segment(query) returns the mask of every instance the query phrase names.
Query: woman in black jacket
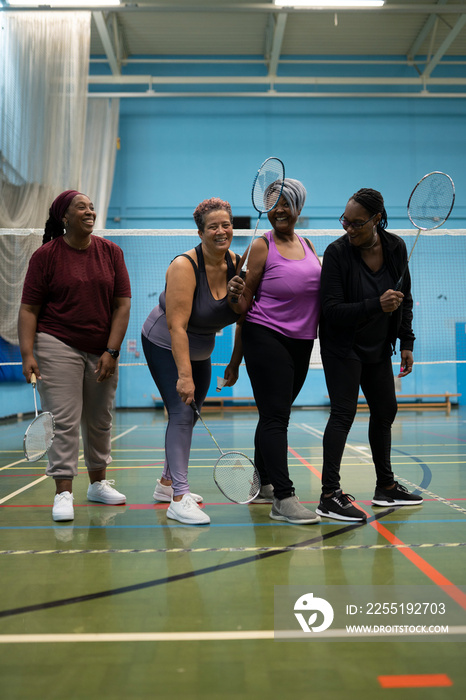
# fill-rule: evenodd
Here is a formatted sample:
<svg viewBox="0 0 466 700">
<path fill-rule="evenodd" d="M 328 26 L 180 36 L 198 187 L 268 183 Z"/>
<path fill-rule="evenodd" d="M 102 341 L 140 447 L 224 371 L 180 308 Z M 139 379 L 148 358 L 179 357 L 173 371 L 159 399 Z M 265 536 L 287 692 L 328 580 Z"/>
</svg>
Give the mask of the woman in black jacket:
<svg viewBox="0 0 466 700">
<path fill-rule="evenodd" d="M 343 493 L 340 486 L 340 465 L 348 433 L 355 417 L 360 386 L 370 408 L 369 441 L 377 478 L 373 506 L 420 505 L 423 499 L 411 493 L 395 481 L 390 459 L 391 445 L 391 427 L 397 411 L 391 355 L 395 352 L 396 341 L 400 339 L 401 363 L 400 378 L 411 373 L 413 365 L 412 297 L 409 270 L 404 273 L 407 261 L 406 245 L 401 238 L 386 231 L 387 217 L 382 196 L 379 191 L 363 188 L 351 197 L 340 220 L 346 233 L 328 246 L 324 254 L 321 283 L 322 311 L 320 326 L 321 354 L 331 406 L 330 414 L 323 440 L 324 458 L 322 480 L 322 496 L 316 512 L 322 516 L 339 520 L 366 521 L 366 514 L 352 504 L 353 496 Z M 403 283 L 400 292 L 393 289 L 403 273 Z"/>
</svg>

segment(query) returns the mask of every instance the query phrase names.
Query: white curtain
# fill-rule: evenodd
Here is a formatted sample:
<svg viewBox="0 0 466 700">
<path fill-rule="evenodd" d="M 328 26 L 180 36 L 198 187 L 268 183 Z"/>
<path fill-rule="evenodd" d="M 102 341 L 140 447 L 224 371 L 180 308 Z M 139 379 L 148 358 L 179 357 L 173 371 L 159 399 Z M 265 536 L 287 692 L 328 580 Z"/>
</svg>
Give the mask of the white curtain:
<svg viewBox="0 0 466 700">
<path fill-rule="evenodd" d="M 93 200 L 97 214 L 96 228 L 105 228 L 108 205 L 110 199 L 115 163 L 118 123 L 119 100 L 87 99 L 90 41 L 90 12 L 13 12 L 3 14 L 0 39 L 0 229 L 7 229 L 0 236 L 0 336 L 10 343 L 17 344 L 16 324 L 24 278 L 30 256 L 40 244 L 40 236 L 32 234 L 31 229 L 43 229 L 51 202 L 61 192 L 69 188 L 83 191 Z"/>
<path fill-rule="evenodd" d="M 90 197 L 93 202 L 97 216 L 95 229 L 105 229 L 108 209 L 113 181 L 116 155 L 119 117 L 119 99 L 90 98 L 88 102 L 86 132 L 82 173 L 82 191 Z"/>
<path fill-rule="evenodd" d="M 87 12 L 22 12 L 2 13 L 2 30 L 0 34 L 0 93 L 2 97 L 0 108 L 0 227 L 17 228 L 44 227 L 50 204 L 56 195 L 68 188 L 80 189 L 87 102 L 87 81 L 89 62 L 91 13 Z"/>
</svg>

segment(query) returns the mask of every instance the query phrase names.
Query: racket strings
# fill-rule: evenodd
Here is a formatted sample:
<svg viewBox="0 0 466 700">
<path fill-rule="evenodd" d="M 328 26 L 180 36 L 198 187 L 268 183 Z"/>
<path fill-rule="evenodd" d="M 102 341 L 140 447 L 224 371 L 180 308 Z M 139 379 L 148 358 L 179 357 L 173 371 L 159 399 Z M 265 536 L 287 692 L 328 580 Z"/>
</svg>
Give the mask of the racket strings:
<svg viewBox="0 0 466 700">
<path fill-rule="evenodd" d="M 226 452 L 217 460 L 214 471 L 214 478 L 217 485 L 227 498 L 237 503 L 248 503 L 257 495 L 260 489 L 260 479 L 257 471 L 252 461 L 244 454 L 237 452 Z"/>
<path fill-rule="evenodd" d="M 430 230 L 440 227 L 447 219 L 452 209 L 454 201 L 454 186 L 452 180 L 448 175 L 439 172 L 430 174 L 421 180 L 413 191 L 408 204 L 408 216 L 412 223 L 418 228 L 422 230 Z"/>
<path fill-rule="evenodd" d="M 266 213 L 274 208 L 281 194 L 283 188 L 284 168 L 282 161 L 276 158 L 269 158 L 260 169 L 257 175 L 253 186 L 252 197 L 253 204 L 256 210 L 261 213 Z"/>
<path fill-rule="evenodd" d="M 26 432 L 24 440 L 24 450 L 26 458 L 30 461 L 37 461 L 47 452 L 51 445 L 54 437 L 54 422 L 51 413 L 42 413 L 32 421 Z"/>
</svg>

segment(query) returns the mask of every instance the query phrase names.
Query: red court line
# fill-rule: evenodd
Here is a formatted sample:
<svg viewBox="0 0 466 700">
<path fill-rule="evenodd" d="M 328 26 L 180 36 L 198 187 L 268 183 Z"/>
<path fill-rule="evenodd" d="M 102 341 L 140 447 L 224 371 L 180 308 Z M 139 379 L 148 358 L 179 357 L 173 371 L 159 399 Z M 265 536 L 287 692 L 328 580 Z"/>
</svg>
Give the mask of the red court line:
<svg viewBox="0 0 466 700">
<path fill-rule="evenodd" d="M 402 554 L 418 568 L 423 574 L 429 578 L 466 611 L 466 594 L 445 577 L 415 552 L 407 547 L 406 544 L 397 537 L 378 521 L 374 520 L 367 523 L 370 525 L 391 544 L 401 545 L 398 551 Z M 289 447 L 289 451 L 304 465 L 321 480 L 321 473 L 294 450 Z M 363 512 L 370 518 L 373 514 L 368 512 L 358 505 Z"/>
<path fill-rule="evenodd" d="M 451 686 L 454 684 L 446 674 L 421 674 L 419 675 L 405 675 L 379 676 L 378 680 L 382 688 L 435 687 L 444 687 Z"/>
</svg>

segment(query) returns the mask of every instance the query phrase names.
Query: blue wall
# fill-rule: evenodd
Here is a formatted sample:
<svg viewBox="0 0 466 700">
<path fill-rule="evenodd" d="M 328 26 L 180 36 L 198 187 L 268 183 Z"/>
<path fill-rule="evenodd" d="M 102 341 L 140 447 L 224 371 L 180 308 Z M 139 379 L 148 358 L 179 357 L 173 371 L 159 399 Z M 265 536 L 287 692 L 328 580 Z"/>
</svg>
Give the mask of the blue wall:
<svg viewBox="0 0 466 700">
<path fill-rule="evenodd" d="M 284 160 L 287 175 L 302 180 L 309 192 L 303 215 L 309 217 L 309 228 L 334 228 L 349 196 L 360 187 L 367 186 L 380 190 L 385 197 L 391 228 L 407 228 L 406 205 L 411 189 L 424 174 L 433 170 L 444 170 L 454 178 L 458 197 L 449 227 L 460 228 L 466 227 L 466 173 L 464 167 L 466 148 L 466 99 L 370 99 L 342 99 L 175 98 L 171 99 L 127 99 L 121 101 L 119 137 L 122 145 L 117 157 L 115 178 L 107 224 L 107 228 L 192 228 L 191 213 L 200 200 L 215 195 L 229 200 L 236 216 L 254 216 L 250 195 L 253 177 L 261 162 L 272 154 Z"/>
<path fill-rule="evenodd" d="M 384 194 L 391 229 L 409 228 L 406 206 L 410 191 L 422 175 L 433 170 L 444 170 L 455 180 L 457 200 L 448 224 L 449 229 L 466 229 L 466 174 L 464 166 L 466 151 L 466 99 L 400 98 L 334 98 L 328 99 L 298 98 L 228 98 L 125 99 L 120 101 L 120 144 L 107 223 L 108 229 L 193 229 L 192 212 L 200 200 L 215 195 L 230 200 L 235 216 L 250 216 L 255 225 L 255 213 L 250 200 L 252 180 L 262 160 L 273 154 L 284 160 L 287 175 L 302 180 L 309 193 L 302 215 L 305 229 L 334 229 L 350 195 L 362 186 L 374 187 Z M 423 356 L 425 346 L 430 346 L 435 359 L 452 359 L 455 323 L 466 322 L 465 313 L 454 308 L 453 300 L 466 298 L 464 279 L 466 252 L 463 238 L 440 266 L 427 244 L 413 256 L 413 271 L 416 287 L 415 330 L 420 339 L 416 345 L 416 360 Z M 140 308 L 134 310 L 127 338 L 139 340 L 140 322 L 154 305 L 164 278 L 152 271 L 156 261 L 163 272 L 172 252 L 156 253 L 130 252 L 130 244 L 123 243 L 130 267 L 134 289 L 140 284 L 142 269 L 154 280 L 143 293 Z M 456 390 L 456 365 L 439 365 L 435 372 L 430 365 L 418 365 L 414 374 L 403 381 L 403 393 L 433 393 Z M 146 367 L 122 368 L 117 405 L 153 405 L 154 386 Z M 0 416 L 32 409 L 30 391 L 16 384 L 0 385 Z M 325 402 L 326 391 L 320 370 L 311 370 L 300 400 L 305 404 Z M 239 397 L 252 395 L 244 370 L 234 391 Z M 179 252 L 192 246 L 180 243 Z M 126 361 L 136 360 L 129 352 Z M 427 318 L 436 319 L 430 327 Z"/>
</svg>

